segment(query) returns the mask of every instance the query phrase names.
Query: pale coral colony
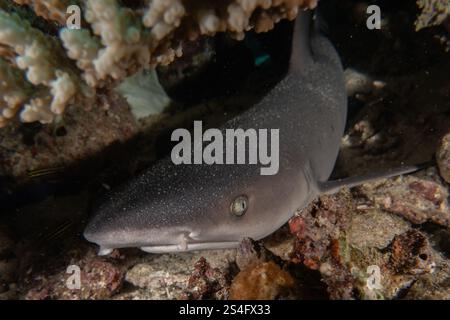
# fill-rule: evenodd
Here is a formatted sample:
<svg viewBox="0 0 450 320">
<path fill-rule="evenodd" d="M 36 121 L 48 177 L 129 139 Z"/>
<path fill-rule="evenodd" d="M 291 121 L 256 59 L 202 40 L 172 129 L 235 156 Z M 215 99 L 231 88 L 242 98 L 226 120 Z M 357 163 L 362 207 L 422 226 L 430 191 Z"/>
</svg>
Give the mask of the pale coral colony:
<svg viewBox="0 0 450 320">
<path fill-rule="evenodd" d="M 168 64 L 182 54 L 183 42 L 192 41 L 203 35 L 212 36 L 219 32 L 227 32 L 236 39 L 243 39 L 246 31 L 253 29 L 257 32 L 264 32 L 273 28 L 274 24 L 284 18 L 292 20 L 296 17 L 298 10 L 315 7 L 317 0 L 232 0 L 210 1 L 162 0 L 134 1 L 100 0 L 0 0 L 0 127 L 4 126 L 19 113 L 21 122 L 33 122 L 50 123 L 69 106 L 83 105 L 83 100 L 93 98 L 99 88 L 108 89 L 114 88 L 125 78 L 145 68 Z M 75 5 L 79 7 L 81 14 L 81 28 L 70 28 L 67 24 L 70 12 L 67 8 Z"/>
<path fill-rule="evenodd" d="M 0 0 L 0 128 L 4 126 L 19 113 L 21 122 L 33 122 L 50 123 L 68 107 L 86 105 L 83 101 L 94 98 L 98 89 L 108 90 L 116 87 L 121 81 L 143 69 L 168 64 L 183 54 L 183 43 L 196 40 L 200 36 L 213 36 L 219 32 L 226 32 L 235 39 L 242 40 L 246 31 L 265 32 L 270 30 L 282 19 L 294 20 L 299 10 L 316 8 L 318 0 Z M 444 24 L 450 31 L 450 2 L 446 0 L 418 0 L 417 4 L 422 12 L 416 23 L 417 30 L 430 26 Z M 80 28 L 72 28 L 67 24 L 71 13 L 70 8 L 76 6 L 79 10 Z"/>
</svg>

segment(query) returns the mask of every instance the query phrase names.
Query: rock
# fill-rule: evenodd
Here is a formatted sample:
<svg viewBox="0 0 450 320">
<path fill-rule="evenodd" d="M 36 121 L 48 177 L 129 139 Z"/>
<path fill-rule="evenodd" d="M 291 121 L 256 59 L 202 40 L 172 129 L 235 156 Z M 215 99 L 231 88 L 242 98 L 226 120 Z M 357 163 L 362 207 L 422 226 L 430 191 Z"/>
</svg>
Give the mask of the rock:
<svg viewBox="0 0 450 320">
<path fill-rule="evenodd" d="M 107 261 L 99 257 L 87 255 L 86 260 L 71 261 L 71 264 L 59 269 L 56 273 L 49 275 L 42 275 L 38 277 L 40 284 L 34 284 L 32 288 L 26 293 L 25 299 L 30 300 L 57 299 L 67 299 L 71 300 L 86 299 L 106 299 L 110 298 L 120 290 L 123 282 L 123 272 L 119 266 L 112 262 Z M 69 271 L 68 266 L 78 267 L 80 278 L 80 288 L 72 287 L 67 286 L 70 281 L 69 277 L 74 276 L 77 272 Z"/>
<path fill-rule="evenodd" d="M 443 252 L 446 257 L 449 258 L 450 256 L 450 230 L 446 229 L 448 230 L 441 230 L 436 233 L 436 234 L 438 241 L 438 245 L 439 249 Z"/>
<path fill-rule="evenodd" d="M 447 260 L 443 260 L 437 263 L 436 270 L 433 274 L 428 274 L 421 277 L 411 286 L 405 298 L 406 299 L 431 300 L 429 299 L 438 300 L 450 300 L 450 277 L 449 279 L 450 262 Z"/>
<path fill-rule="evenodd" d="M 292 253 L 293 255 L 295 241 L 296 239 L 290 231 L 289 229 L 289 225 L 286 225 L 280 229 L 273 234 L 263 240 L 264 247 L 270 251 L 275 255 L 286 261 L 290 260 Z"/>
<path fill-rule="evenodd" d="M 209 250 L 176 254 L 149 255 L 145 260 L 133 266 L 126 274 L 125 280 L 139 288 L 147 290 L 146 297 L 153 299 L 173 299 L 181 297 L 186 298 L 185 291 L 188 287 L 190 278 L 196 271 L 196 264 L 202 257 L 208 261 L 209 267 L 219 272 L 226 274 L 230 264 L 235 260 L 236 250 L 231 249 L 229 250 Z M 140 292 L 136 292 L 137 299 Z M 198 297 L 203 296 L 199 293 Z"/>
<path fill-rule="evenodd" d="M 14 282 L 17 275 L 17 270 L 19 261 L 14 251 L 14 243 L 12 239 L 6 226 L 0 225 L 0 292 L 7 292 L 10 283 Z"/>
<path fill-rule="evenodd" d="M 413 229 L 395 237 L 392 243 L 390 261 L 389 259 L 388 267 L 397 273 L 417 275 L 417 274 L 432 273 L 436 265 L 435 261 L 433 259 L 432 251 L 427 237 L 422 233 L 414 229 Z"/>
<path fill-rule="evenodd" d="M 133 290 L 128 289 L 124 291 L 119 293 L 112 298 L 114 300 L 155 300 L 153 292 L 146 289 L 138 288 L 131 289 Z"/>
<path fill-rule="evenodd" d="M 330 248 L 333 242 L 340 238 L 342 231 L 349 228 L 353 209 L 352 199 L 348 189 L 344 189 L 334 195 L 325 195 L 313 202 L 306 208 L 297 213 L 295 217 L 290 220 L 289 224 L 291 233 L 295 235 L 297 239 L 295 243 L 294 256 L 297 261 L 302 263 L 309 268 L 315 270 L 319 269 L 321 260 L 326 256 L 330 254 Z"/>
<path fill-rule="evenodd" d="M 229 296 L 230 299 L 251 299 L 288 299 L 299 298 L 303 296 L 310 296 L 314 293 L 307 289 L 303 282 L 297 281 L 298 277 L 307 276 L 304 271 L 310 272 L 305 267 L 303 271 L 291 264 L 289 260 L 285 260 L 276 255 L 263 245 L 268 241 L 255 241 L 249 238 L 245 238 L 241 243 L 237 251 L 236 260 L 236 264 L 240 271 L 234 278 L 231 284 Z"/>
<path fill-rule="evenodd" d="M 189 274 L 189 270 L 185 268 L 184 262 L 181 262 L 175 266 L 168 265 L 166 270 L 164 269 L 159 269 L 151 264 L 145 263 L 141 263 L 136 265 L 126 273 L 126 281 L 127 281 L 135 286 L 148 290 L 148 298 L 153 299 L 174 299 L 187 285 Z"/>
<path fill-rule="evenodd" d="M 296 296 L 295 292 L 296 290 L 295 281 L 289 273 L 283 270 L 276 264 L 272 261 L 267 262 L 261 262 L 249 265 L 236 276 L 233 281 L 230 290 L 230 299 L 235 300 L 267 300 L 292 298 Z"/>
<path fill-rule="evenodd" d="M 377 248 L 365 248 L 362 250 L 353 250 L 351 259 L 349 266 L 354 277 L 355 281 L 353 282 L 355 291 L 359 293 L 359 297 L 363 299 L 399 299 L 407 295 L 411 287 L 418 281 L 424 278 L 435 279 L 436 277 L 435 273 L 436 267 L 442 260 L 439 255 L 431 246 L 426 235 L 418 230 L 411 229 L 401 234 L 395 236 L 390 245 L 381 250 Z M 375 274 L 373 270 L 378 270 Z"/>
<path fill-rule="evenodd" d="M 441 140 L 439 146 L 436 153 L 436 159 L 440 174 L 443 179 L 448 183 L 450 183 L 450 133 L 449 131 Z"/>
<path fill-rule="evenodd" d="M 239 248 L 237 249 L 236 260 L 237 267 L 241 270 L 246 269 L 249 265 L 253 265 L 260 262 L 275 261 L 278 265 L 283 265 L 282 259 L 268 250 L 266 248 L 261 241 L 255 241 L 249 238 L 245 238 L 240 244 Z"/>
<path fill-rule="evenodd" d="M 354 215 L 353 217 L 348 239 L 350 244 L 351 245 L 361 249 L 373 247 L 380 249 L 382 249 L 389 245 L 395 236 L 406 232 L 410 227 L 410 223 L 409 223 L 400 217 L 380 210 L 373 209 Z"/>
<path fill-rule="evenodd" d="M 199 300 L 202 299 L 214 299 L 222 300 L 228 298 L 228 291 L 229 287 L 228 274 L 223 272 L 217 268 L 212 268 L 205 258 L 201 257 L 194 267 L 194 271 L 189 278 L 187 287 L 183 294 L 182 298 L 187 299 Z"/>
<path fill-rule="evenodd" d="M 435 172 L 431 169 L 419 176 L 412 175 L 402 176 L 392 179 L 365 184 L 357 188 L 359 194 L 370 200 L 375 206 L 375 207 L 401 216 L 415 224 L 422 224 L 429 221 L 445 227 L 449 226 L 450 216 L 450 207 L 448 201 L 448 188 L 439 182 Z"/>
<path fill-rule="evenodd" d="M 111 297 L 120 289 L 123 279 L 123 274 L 120 269 L 111 263 L 100 260 L 94 260 L 83 268 L 81 276 L 82 281 L 81 294 L 83 299 L 103 299 Z"/>
</svg>

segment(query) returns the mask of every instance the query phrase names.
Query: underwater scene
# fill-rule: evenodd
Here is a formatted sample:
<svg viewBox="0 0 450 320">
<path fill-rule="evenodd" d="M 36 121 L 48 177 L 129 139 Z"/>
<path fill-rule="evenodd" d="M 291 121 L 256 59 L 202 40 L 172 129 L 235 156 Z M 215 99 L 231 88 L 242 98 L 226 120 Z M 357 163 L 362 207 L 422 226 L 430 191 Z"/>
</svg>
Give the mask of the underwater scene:
<svg viewBox="0 0 450 320">
<path fill-rule="evenodd" d="M 188 309 L 187 301 L 198 300 L 450 300 L 450 0 L 62 0 L 0 0 L 0 300 L 182 300 L 187 309 L 179 309 L 179 314 L 207 315 L 208 309 Z M 271 310 L 255 305 L 232 314 L 265 314 Z"/>
</svg>

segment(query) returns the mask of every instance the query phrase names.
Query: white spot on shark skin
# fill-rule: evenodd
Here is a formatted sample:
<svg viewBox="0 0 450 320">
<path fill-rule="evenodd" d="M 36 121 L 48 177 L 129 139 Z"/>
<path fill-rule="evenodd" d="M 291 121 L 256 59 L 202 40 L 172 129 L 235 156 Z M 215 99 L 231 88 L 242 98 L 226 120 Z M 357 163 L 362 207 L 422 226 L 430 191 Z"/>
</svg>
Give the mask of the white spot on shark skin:
<svg viewBox="0 0 450 320">
<path fill-rule="evenodd" d="M 109 255 L 113 250 L 114 249 L 108 248 L 103 248 L 101 246 L 98 252 L 98 255 L 101 256 Z"/>
</svg>

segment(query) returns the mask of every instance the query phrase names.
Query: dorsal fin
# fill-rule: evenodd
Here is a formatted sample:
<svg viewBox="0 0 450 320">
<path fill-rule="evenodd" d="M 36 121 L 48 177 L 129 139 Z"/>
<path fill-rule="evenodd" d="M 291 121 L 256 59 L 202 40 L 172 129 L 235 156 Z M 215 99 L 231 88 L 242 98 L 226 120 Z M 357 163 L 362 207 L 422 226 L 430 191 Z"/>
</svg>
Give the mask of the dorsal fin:
<svg viewBox="0 0 450 320">
<path fill-rule="evenodd" d="M 355 187 L 365 183 L 388 178 L 417 171 L 423 168 L 425 165 L 406 165 L 391 169 L 387 171 L 381 172 L 370 173 L 366 175 L 356 176 L 323 182 L 318 184 L 320 194 L 332 194 L 337 192 L 341 188 L 345 186 L 349 188 Z"/>
<path fill-rule="evenodd" d="M 290 69 L 302 70 L 305 66 L 309 65 L 313 62 L 311 44 L 311 32 L 315 30 L 311 28 L 313 13 L 311 10 L 304 11 L 300 10 L 297 16 L 296 21 L 294 27 L 292 38 L 292 46 L 290 62 Z"/>
</svg>

